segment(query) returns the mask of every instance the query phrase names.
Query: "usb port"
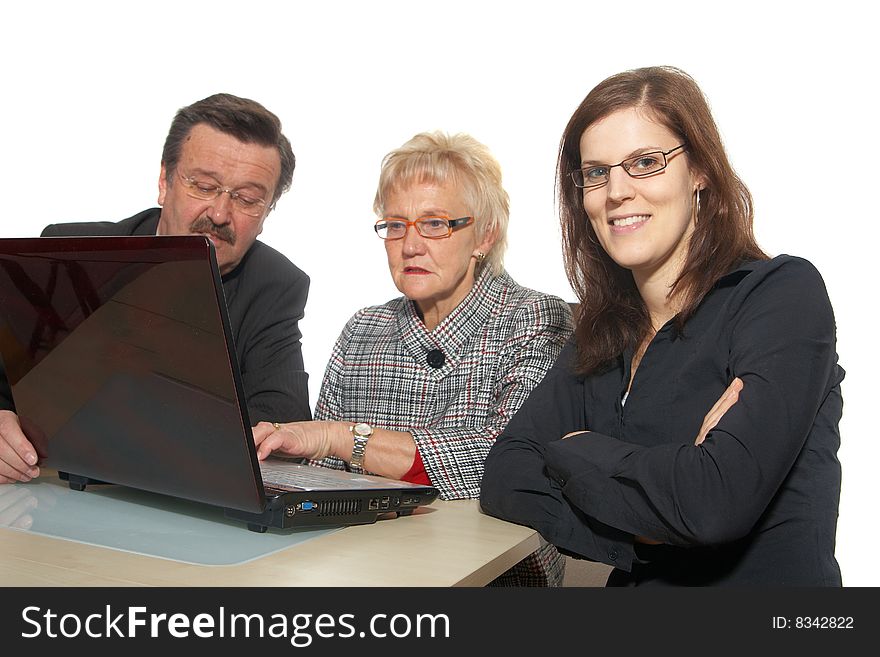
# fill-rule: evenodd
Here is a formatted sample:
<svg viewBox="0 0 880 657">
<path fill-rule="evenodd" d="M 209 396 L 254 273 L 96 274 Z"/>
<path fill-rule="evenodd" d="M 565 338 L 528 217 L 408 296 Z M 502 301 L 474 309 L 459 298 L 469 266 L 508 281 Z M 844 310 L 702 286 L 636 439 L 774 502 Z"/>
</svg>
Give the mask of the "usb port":
<svg viewBox="0 0 880 657">
<path fill-rule="evenodd" d="M 381 498 L 380 504 L 379 506 L 380 510 L 386 510 L 389 508 L 390 504 L 390 498 L 389 496 L 385 496 Z"/>
</svg>

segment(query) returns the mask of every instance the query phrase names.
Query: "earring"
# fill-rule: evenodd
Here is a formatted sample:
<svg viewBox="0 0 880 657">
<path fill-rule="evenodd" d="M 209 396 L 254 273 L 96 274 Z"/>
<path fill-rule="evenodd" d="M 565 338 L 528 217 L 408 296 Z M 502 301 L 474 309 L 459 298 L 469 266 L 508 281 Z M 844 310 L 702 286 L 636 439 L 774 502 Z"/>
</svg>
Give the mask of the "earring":
<svg viewBox="0 0 880 657">
<path fill-rule="evenodd" d="M 485 260 L 486 256 L 485 252 L 479 251 L 475 254 L 475 256 L 478 262 L 481 262 Z"/>
<path fill-rule="evenodd" d="M 700 204 L 700 196 L 701 188 L 697 187 L 694 193 L 693 214 L 693 222 L 695 226 L 699 220 Z"/>
</svg>

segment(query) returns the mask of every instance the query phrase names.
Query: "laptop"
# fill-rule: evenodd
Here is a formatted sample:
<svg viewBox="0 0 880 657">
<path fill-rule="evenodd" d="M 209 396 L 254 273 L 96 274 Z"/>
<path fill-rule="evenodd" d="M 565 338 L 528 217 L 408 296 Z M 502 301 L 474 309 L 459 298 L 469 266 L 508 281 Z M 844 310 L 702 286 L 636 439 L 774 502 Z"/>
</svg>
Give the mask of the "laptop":
<svg viewBox="0 0 880 657">
<path fill-rule="evenodd" d="M 219 272 L 212 243 L 202 236 L 164 236 L 160 237 L 69 237 L 0 239 L 0 351 L 11 391 L 0 383 L 0 396 L 11 396 L 24 432 L 37 449 L 42 466 L 53 468 L 78 491 L 95 482 L 118 484 L 223 507 L 226 516 L 246 523 L 250 530 L 367 524 L 386 514 L 406 515 L 438 498 L 437 488 L 302 464 L 290 459 L 270 458 L 260 464 L 257 458 Z"/>
</svg>

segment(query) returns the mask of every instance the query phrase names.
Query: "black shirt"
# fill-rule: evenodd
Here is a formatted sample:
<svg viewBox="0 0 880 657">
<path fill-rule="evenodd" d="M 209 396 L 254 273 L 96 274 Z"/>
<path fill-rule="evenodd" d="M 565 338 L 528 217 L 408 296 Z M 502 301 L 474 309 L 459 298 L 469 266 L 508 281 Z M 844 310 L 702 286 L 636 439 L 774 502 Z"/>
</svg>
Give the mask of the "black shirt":
<svg viewBox="0 0 880 657">
<path fill-rule="evenodd" d="M 834 554 L 840 479 L 838 423 L 843 409 L 840 384 L 845 372 L 838 366 L 833 312 L 821 277 L 808 261 L 782 255 L 772 260 L 748 263 L 720 279 L 679 334 L 671 321 L 658 332 L 644 355 L 624 406 L 621 400 L 629 382 L 632 353 L 623 353 L 610 371 L 582 378 L 571 371 L 576 348 L 570 342 L 546 377 L 514 417 L 487 457 L 480 504 L 487 513 L 534 527 L 565 552 L 615 566 L 608 584 L 715 585 L 725 584 L 840 585 L 840 572 Z M 699 447 L 693 445 L 705 415 L 737 375 L 745 384 L 738 400 Z M 660 540 L 663 546 L 634 546 L 634 535 Z M 584 430 L 588 433 L 561 440 L 566 433 Z"/>
</svg>

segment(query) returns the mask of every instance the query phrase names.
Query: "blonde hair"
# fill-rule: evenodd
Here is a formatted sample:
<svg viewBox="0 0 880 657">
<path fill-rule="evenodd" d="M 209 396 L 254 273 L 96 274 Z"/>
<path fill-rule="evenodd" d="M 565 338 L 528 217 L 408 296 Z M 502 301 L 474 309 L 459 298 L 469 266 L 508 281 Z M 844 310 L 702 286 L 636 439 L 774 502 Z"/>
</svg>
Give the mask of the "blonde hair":
<svg viewBox="0 0 880 657">
<path fill-rule="evenodd" d="M 392 194 L 413 184 L 449 184 L 459 189 L 470 213 L 474 216 L 475 228 L 480 239 L 494 231 L 497 239 L 483 262 L 477 262 L 477 275 L 486 266 L 495 276 L 503 271 L 503 258 L 507 245 L 507 229 L 509 221 L 509 198 L 502 186 L 500 166 L 487 147 L 469 135 L 461 133 L 450 135 L 439 131 L 418 133 L 400 147 L 387 154 L 383 159 L 379 182 L 373 206 L 375 213 L 380 217 L 384 216 L 386 199 Z"/>
</svg>

